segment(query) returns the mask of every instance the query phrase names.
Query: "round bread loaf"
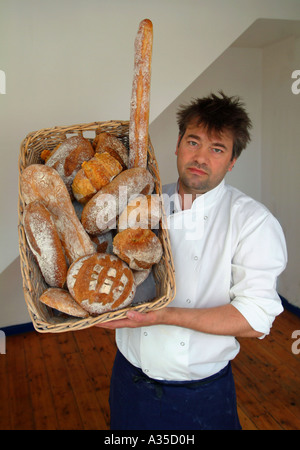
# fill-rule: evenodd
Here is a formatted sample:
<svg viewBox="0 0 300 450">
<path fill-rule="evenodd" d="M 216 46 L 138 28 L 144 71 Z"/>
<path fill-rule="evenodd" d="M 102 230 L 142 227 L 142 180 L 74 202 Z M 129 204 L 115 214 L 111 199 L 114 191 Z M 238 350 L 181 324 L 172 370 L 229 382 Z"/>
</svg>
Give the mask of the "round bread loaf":
<svg viewBox="0 0 300 450">
<path fill-rule="evenodd" d="M 133 230 L 129 228 L 118 233 L 113 240 L 113 252 L 120 258 L 128 264 L 131 269 L 138 270 L 148 269 L 152 267 L 152 265 L 159 262 L 163 253 L 162 245 L 158 237 L 151 230 L 138 228 Z"/>
<path fill-rule="evenodd" d="M 55 288 L 49 288 L 40 296 L 39 300 L 46 305 L 59 311 L 72 316 L 83 318 L 85 318 L 89 316 L 88 312 L 81 307 L 72 297 L 69 292 L 63 289 Z"/>
<path fill-rule="evenodd" d="M 129 267 L 115 255 L 103 254 L 98 253 L 91 256 L 81 258 L 72 264 L 69 269 L 67 277 L 67 285 L 70 293 L 77 303 L 92 315 L 98 315 L 105 312 L 117 310 L 129 306 L 134 297 L 136 288 L 134 281 L 133 274 Z"/>
<path fill-rule="evenodd" d="M 28 244 L 37 261 L 43 276 L 47 284 L 52 287 L 63 287 L 65 283 L 68 269 L 61 241 L 52 216 L 48 209 L 39 201 L 34 201 L 25 207 L 23 218 L 23 224 Z"/>
<path fill-rule="evenodd" d="M 154 181 L 152 176 L 148 170 L 140 167 L 126 170 L 122 172 L 112 180 L 112 182 L 100 189 L 86 204 L 82 212 L 81 221 L 86 231 L 92 235 L 105 232 L 116 227 L 116 219 L 126 206 L 132 197 L 139 194 L 147 195 L 152 193 L 154 188 Z"/>
<path fill-rule="evenodd" d="M 68 191 L 71 196 L 73 195 L 71 187 L 74 178 L 76 174 L 80 169 L 83 162 L 91 159 L 94 155 L 94 150 L 92 144 L 86 139 L 81 136 L 74 136 L 65 140 L 54 149 L 50 157 L 46 161 L 46 165 L 55 169 L 59 174 L 67 187 Z"/>
</svg>

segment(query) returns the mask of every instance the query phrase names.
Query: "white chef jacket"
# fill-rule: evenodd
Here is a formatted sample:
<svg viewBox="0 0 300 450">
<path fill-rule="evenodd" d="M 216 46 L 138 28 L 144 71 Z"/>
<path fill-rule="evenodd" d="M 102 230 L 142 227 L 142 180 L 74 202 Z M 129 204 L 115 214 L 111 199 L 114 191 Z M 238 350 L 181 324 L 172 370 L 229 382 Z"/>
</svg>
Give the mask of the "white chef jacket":
<svg viewBox="0 0 300 450">
<path fill-rule="evenodd" d="M 268 334 L 275 317 L 283 311 L 280 299 L 276 291 L 276 279 L 286 266 L 287 256 L 285 240 L 281 227 L 275 218 L 266 207 L 234 188 L 226 184 L 223 180 L 217 187 L 198 197 L 189 210 L 181 210 L 176 183 L 165 186 L 163 190 L 168 223 L 172 253 L 174 261 L 176 285 L 176 297 L 168 306 L 188 308 L 209 308 L 231 303 L 246 319 L 253 329 L 264 334 Z M 157 325 L 133 329 L 127 328 L 116 330 L 116 342 L 121 353 L 135 366 L 141 368 L 150 378 L 178 381 L 203 379 L 216 373 L 227 365 L 238 354 L 240 346 L 235 337 L 208 334 L 176 326 L 166 325 Z M 170 197 L 172 201 L 170 207 L 167 201 Z"/>
</svg>

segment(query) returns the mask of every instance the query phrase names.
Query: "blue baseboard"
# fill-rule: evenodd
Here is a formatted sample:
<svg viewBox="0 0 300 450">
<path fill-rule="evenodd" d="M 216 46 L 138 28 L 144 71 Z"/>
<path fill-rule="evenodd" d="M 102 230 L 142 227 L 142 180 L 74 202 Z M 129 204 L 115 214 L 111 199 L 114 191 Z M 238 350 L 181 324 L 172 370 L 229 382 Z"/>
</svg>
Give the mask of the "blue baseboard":
<svg viewBox="0 0 300 450">
<path fill-rule="evenodd" d="M 32 323 L 30 321 L 29 323 L 21 324 L 5 327 L 4 326 L 1 330 L 6 334 L 4 335 L 9 336 L 34 331 L 34 327 Z"/>
<path fill-rule="evenodd" d="M 300 317 L 300 308 L 297 307 L 288 302 L 285 298 L 280 295 L 280 296 L 284 309 L 289 311 L 296 315 L 296 316 Z"/>
</svg>

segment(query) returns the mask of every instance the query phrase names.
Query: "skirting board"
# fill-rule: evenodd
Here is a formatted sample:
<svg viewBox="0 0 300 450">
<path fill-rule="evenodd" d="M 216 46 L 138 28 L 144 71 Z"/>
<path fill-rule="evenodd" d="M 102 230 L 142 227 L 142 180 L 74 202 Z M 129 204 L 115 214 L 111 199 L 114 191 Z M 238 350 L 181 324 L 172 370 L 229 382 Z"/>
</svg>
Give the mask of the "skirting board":
<svg viewBox="0 0 300 450">
<path fill-rule="evenodd" d="M 30 321 L 29 323 L 21 324 L 2 328 L 2 330 L 5 334 L 7 336 L 25 333 L 27 332 L 34 331 L 34 329 L 33 325 Z M 280 296 L 284 309 L 289 311 L 296 315 L 296 316 L 300 317 L 300 308 L 297 307 L 288 302 L 284 297 Z"/>
</svg>

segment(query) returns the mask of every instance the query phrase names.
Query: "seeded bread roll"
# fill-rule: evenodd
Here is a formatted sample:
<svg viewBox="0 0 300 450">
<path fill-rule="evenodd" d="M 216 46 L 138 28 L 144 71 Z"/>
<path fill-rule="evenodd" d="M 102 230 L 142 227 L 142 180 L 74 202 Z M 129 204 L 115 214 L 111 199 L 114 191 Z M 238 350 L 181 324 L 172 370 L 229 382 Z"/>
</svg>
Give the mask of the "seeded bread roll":
<svg viewBox="0 0 300 450">
<path fill-rule="evenodd" d="M 123 171 L 108 184 L 99 190 L 88 202 L 85 206 L 82 213 L 81 221 L 86 231 L 91 235 L 100 234 L 116 227 L 116 219 L 126 206 L 129 200 L 134 196 L 140 194 L 148 195 L 153 192 L 154 186 L 154 181 L 152 176 L 148 170 L 141 168 L 134 168 Z"/>
<path fill-rule="evenodd" d="M 80 169 L 83 162 L 91 159 L 94 155 L 94 150 L 91 143 L 86 139 L 81 136 L 74 136 L 67 139 L 57 146 L 46 160 L 46 165 L 55 169 L 59 173 L 65 184 L 71 197 L 73 195 L 71 187 L 74 178 L 76 174 Z"/>
<path fill-rule="evenodd" d="M 65 184 L 55 169 L 42 164 L 32 164 L 23 171 L 20 178 L 20 185 L 23 198 L 26 205 L 37 200 L 41 201 L 51 213 L 55 224 L 67 258 L 67 262 L 70 264 L 77 259 L 83 256 L 95 253 L 95 249 L 90 238 L 84 229 L 76 214 Z"/>
<path fill-rule="evenodd" d="M 119 174 L 123 169 L 121 164 L 112 156 L 109 153 L 105 152 L 100 154 L 96 152 L 95 156 L 88 161 L 83 162 L 82 167 L 77 173 L 72 184 L 72 189 L 75 199 L 82 203 L 86 203 L 92 196 L 104 186 L 111 182 L 113 178 Z"/>
<path fill-rule="evenodd" d="M 105 312 L 117 310 L 128 306 L 133 300 L 136 288 L 132 272 L 126 264 L 114 255 L 96 253 L 98 254 L 81 258 L 72 264 L 68 271 L 67 282 L 69 292 L 79 305 L 86 310 L 92 315 L 98 315 Z"/>
<path fill-rule="evenodd" d="M 162 245 L 159 239 L 151 230 L 138 228 L 136 229 L 128 229 L 125 230 L 118 233 L 113 240 L 113 252 L 120 258 L 128 264 L 131 269 L 136 270 L 142 270 L 151 268 L 153 264 L 159 263 L 163 253 Z"/>
<path fill-rule="evenodd" d="M 26 206 L 24 211 L 23 220 L 24 228 L 28 244 L 37 261 L 43 276 L 47 284 L 52 287 L 63 287 L 65 283 L 68 269 L 62 245 L 52 216 L 48 209 L 39 201 L 34 201 Z"/>
<path fill-rule="evenodd" d="M 55 288 L 49 288 L 40 296 L 39 300 L 46 305 L 59 311 L 72 316 L 83 318 L 85 318 L 89 316 L 88 312 L 81 307 L 72 297 L 69 292 L 63 289 Z"/>
</svg>

